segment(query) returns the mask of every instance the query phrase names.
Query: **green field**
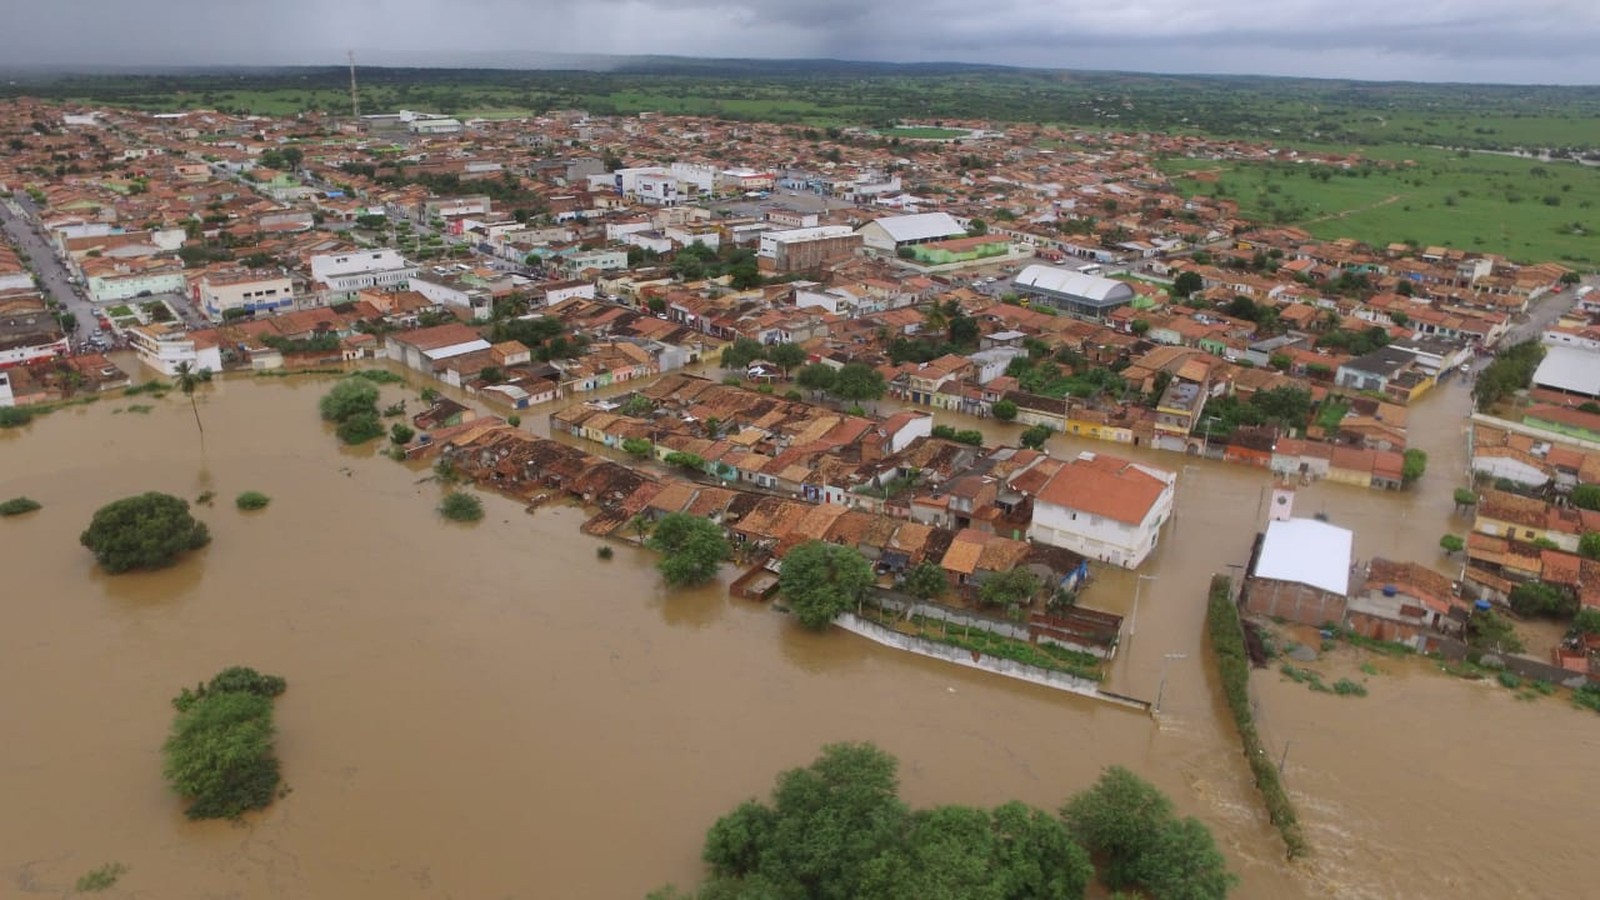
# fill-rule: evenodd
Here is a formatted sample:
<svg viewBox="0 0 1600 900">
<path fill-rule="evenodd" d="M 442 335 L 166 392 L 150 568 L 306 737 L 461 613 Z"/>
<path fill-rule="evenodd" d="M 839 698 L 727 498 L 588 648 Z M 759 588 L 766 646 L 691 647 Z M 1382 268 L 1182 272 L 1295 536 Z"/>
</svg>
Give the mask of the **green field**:
<svg viewBox="0 0 1600 900">
<path fill-rule="evenodd" d="M 475 110 L 540 112 L 577 107 L 598 115 L 656 111 L 816 125 L 863 125 L 888 129 L 901 121 L 984 120 L 999 123 L 1057 124 L 1077 128 L 1203 133 L 1295 144 L 1315 142 L 1357 146 L 1430 145 L 1498 150 L 1533 146 L 1600 159 L 1600 87 L 1445 85 L 1230 76 L 1181 76 L 1018 69 L 947 64 L 902 65 L 812 60 L 683 60 L 617 57 L 611 71 L 563 71 L 359 68 L 364 112 L 392 112 L 403 107 L 459 115 Z M 339 113 L 349 110 L 347 69 L 333 67 L 160 75 L 35 77 L 0 84 L 0 97 L 25 95 L 162 110 L 208 107 L 277 115 L 317 109 Z"/>
<path fill-rule="evenodd" d="M 1500 254 L 1524 262 L 1561 261 L 1592 265 L 1600 259 L 1600 169 L 1564 162 L 1547 162 L 1476 153 L 1468 155 L 1416 147 L 1383 147 L 1368 155 L 1383 162 L 1347 171 L 1309 164 L 1213 161 L 1186 159 L 1164 161 L 1162 165 L 1185 196 L 1202 195 L 1235 199 L 1243 216 L 1269 223 L 1299 226 L 1323 239 L 1350 237 L 1378 247 L 1394 242 L 1452 246 L 1466 250 Z M 1217 181 L 1201 181 L 1191 176 L 1199 171 L 1215 173 Z"/>
<path fill-rule="evenodd" d="M 969 134 L 969 130 L 922 126 L 898 126 L 880 131 L 884 136 L 893 138 L 924 139 L 940 140 L 962 138 Z"/>
</svg>

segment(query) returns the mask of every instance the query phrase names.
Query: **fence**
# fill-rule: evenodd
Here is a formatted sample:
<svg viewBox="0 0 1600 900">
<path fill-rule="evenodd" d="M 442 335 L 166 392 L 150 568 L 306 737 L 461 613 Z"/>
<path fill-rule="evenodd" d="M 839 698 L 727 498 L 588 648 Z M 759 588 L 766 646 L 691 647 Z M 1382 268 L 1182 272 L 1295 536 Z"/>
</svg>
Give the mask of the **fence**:
<svg viewBox="0 0 1600 900">
<path fill-rule="evenodd" d="M 1508 654 L 1493 654 L 1502 661 L 1506 670 L 1525 678 L 1541 680 L 1571 688 L 1577 688 L 1589 683 L 1586 673 L 1572 671 L 1534 659 Z M 1468 658 L 1473 653 L 1483 653 L 1458 640 L 1430 633 L 1428 637 L 1428 652 L 1436 652 L 1443 658 L 1455 663 Z"/>
<path fill-rule="evenodd" d="M 1025 621 L 1018 621 L 916 600 L 886 591 L 878 591 L 871 602 L 883 610 L 903 616 L 909 614 L 1027 642 L 1035 639 L 1109 660 L 1115 655 L 1121 618 L 1110 614 L 1087 610 L 1074 610 L 1060 616 L 1045 617 L 1036 615 Z"/>
<path fill-rule="evenodd" d="M 834 622 L 846 630 L 882 645 L 959 665 L 1080 695 L 1142 712 L 1149 712 L 1150 702 L 1100 690 L 1097 683 L 1090 680 L 948 645 L 900 632 L 844 612 Z"/>
</svg>

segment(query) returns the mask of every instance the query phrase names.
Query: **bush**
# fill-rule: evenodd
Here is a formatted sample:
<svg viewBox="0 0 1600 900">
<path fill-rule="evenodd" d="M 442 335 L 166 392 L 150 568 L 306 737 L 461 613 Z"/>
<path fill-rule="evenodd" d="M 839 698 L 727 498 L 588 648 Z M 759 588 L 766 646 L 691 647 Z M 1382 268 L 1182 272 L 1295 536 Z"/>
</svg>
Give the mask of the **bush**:
<svg viewBox="0 0 1600 900">
<path fill-rule="evenodd" d="M 507 424 L 513 427 L 520 427 L 522 420 L 520 416 L 515 414 L 507 416 Z"/>
<path fill-rule="evenodd" d="M 394 445 L 402 446 L 411 442 L 415 436 L 415 430 L 401 422 L 392 423 L 389 433 L 390 440 Z"/>
<path fill-rule="evenodd" d="M 1007 400 L 1000 400 L 993 404 L 991 411 L 994 417 L 998 420 L 1005 422 L 1013 421 L 1016 417 L 1018 413 L 1018 407 L 1014 402 Z"/>
<path fill-rule="evenodd" d="M 341 423 L 356 415 L 369 414 L 376 420 L 379 389 L 366 377 L 352 377 L 339 381 L 319 400 L 319 410 L 323 420 Z"/>
<path fill-rule="evenodd" d="M 484 515 L 483 505 L 481 499 L 473 495 L 460 491 L 453 491 L 444 498 L 438 509 L 441 515 L 452 521 L 463 522 L 474 522 L 482 519 Z"/>
<path fill-rule="evenodd" d="M 206 526 L 191 516 L 188 502 L 156 491 L 117 500 L 95 512 L 89 527 L 80 536 L 80 543 L 94 553 L 97 560 L 108 573 L 116 574 L 135 569 L 157 569 L 173 564 L 180 553 L 204 547 L 211 540 Z"/>
<path fill-rule="evenodd" d="M 0 517 L 6 517 L 19 515 L 34 511 L 42 508 L 42 504 L 29 498 L 19 496 L 0 503 Z"/>
<path fill-rule="evenodd" d="M 348 445 L 358 445 L 383 436 L 385 431 L 376 412 L 359 412 L 339 422 L 335 430 L 339 440 Z"/>
<path fill-rule="evenodd" d="M 256 491 L 247 491 L 238 495 L 236 499 L 236 508 L 245 511 L 254 511 L 266 508 L 271 501 L 267 495 Z"/>
<path fill-rule="evenodd" d="M 614 554 L 613 548 L 608 545 L 602 545 L 597 547 L 596 554 L 598 558 L 605 561 L 609 561 L 613 558 Z"/>
<path fill-rule="evenodd" d="M 0 407 L 0 428 L 13 428 L 22 426 L 31 422 L 33 415 L 32 411 L 24 407 Z"/>
<path fill-rule="evenodd" d="M 163 746 L 164 775 L 174 789 L 190 803 L 185 814 L 190 818 L 236 818 L 245 811 L 269 805 L 275 794 L 279 780 L 279 765 L 273 751 L 272 701 L 286 688 L 283 678 L 262 675 L 251 668 L 234 667 L 217 674 L 210 683 L 193 690 L 185 689 L 172 702 L 177 711 L 170 735 Z"/>
<path fill-rule="evenodd" d="M 1342 678 L 1334 683 L 1333 688 L 1334 693 L 1343 696 L 1367 696 L 1368 692 L 1365 686 L 1348 678 Z"/>
<path fill-rule="evenodd" d="M 111 888 L 127 870 L 126 866 L 119 862 L 112 862 L 96 868 L 79 877 L 75 884 L 75 891 L 79 893 L 85 893 L 102 891 Z"/>
</svg>

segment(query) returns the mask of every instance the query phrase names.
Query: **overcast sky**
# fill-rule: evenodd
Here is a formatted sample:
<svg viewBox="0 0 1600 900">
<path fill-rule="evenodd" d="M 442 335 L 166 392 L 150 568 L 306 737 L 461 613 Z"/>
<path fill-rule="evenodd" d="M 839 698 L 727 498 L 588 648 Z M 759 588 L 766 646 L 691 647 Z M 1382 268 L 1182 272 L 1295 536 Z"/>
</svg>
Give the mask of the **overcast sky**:
<svg viewBox="0 0 1600 900">
<path fill-rule="evenodd" d="M 1043 67 L 1481 82 L 1600 84 L 1600 0 L 987 0 L 268 0 L 5 0 L 0 65 L 313 65 L 342 63 L 349 48 L 367 65 L 537 65 L 538 52 L 979 62 Z"/>
</svg>

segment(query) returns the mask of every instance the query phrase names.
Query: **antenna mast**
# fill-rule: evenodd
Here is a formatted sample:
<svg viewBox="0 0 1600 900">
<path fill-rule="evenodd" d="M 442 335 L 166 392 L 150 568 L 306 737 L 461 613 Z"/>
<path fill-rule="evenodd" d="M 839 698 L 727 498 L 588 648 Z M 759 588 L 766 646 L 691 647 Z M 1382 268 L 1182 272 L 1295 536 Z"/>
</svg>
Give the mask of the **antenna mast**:
<svg viewBox="0 0 1600 900">
<path fill-rule="evenodd" d="M 353 118 L 359 119 L 359 103 L 356 78 L 356 70 L 353 50 L 348 50 L 347 54 L 350 72 L 350 99 Z"/>
</svg>

